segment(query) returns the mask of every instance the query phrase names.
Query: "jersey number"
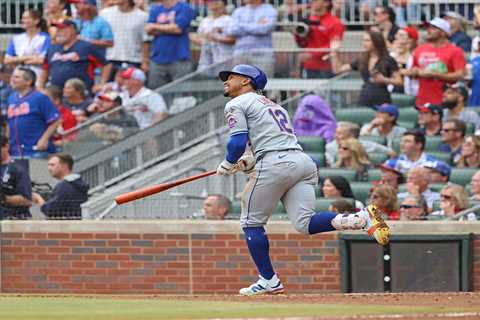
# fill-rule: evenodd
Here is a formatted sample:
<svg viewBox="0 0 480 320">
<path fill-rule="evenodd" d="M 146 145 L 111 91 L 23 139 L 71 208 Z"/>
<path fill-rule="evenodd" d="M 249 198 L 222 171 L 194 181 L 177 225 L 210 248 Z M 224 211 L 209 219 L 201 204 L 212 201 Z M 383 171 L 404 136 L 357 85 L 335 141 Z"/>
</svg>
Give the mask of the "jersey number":
<svg viewBox="0 0 480 320">
<path fill-rule="evenodd" d="M 293 130 L 288 126 L 288 119 L 284 112 L 282 110 L 278 109 L 273 110 L 275 109 L 268 108 L 269 112 L 272 117 L 276 123 L 279 127 L 281 131 L 293 134 Z"/>
</svg>

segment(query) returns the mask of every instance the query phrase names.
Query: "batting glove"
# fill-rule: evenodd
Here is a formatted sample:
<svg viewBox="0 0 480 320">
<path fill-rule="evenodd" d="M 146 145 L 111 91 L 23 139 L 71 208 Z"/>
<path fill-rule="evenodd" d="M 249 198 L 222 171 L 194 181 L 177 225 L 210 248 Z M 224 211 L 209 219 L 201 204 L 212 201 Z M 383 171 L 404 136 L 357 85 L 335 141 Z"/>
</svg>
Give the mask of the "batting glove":
<svg viewBox="0 0 480 320">
<path fill-rule="evenodd" d="M 232 164 L 226 160 L 223 160 L 217 168 L 217 175 L 230 175 L 234 173 L 238 170 L 238 166 Z"/>
<path fill-rule="evenodd" d="M 247 154 L 245 155 L 244 155 L 239 159 L 238 164 L 239 170 L 243 171 L 245 173 L 250 173 L 254 170 L 256 162 L 256 161 L 253 155 L 251 154 Z"/>
</svg>

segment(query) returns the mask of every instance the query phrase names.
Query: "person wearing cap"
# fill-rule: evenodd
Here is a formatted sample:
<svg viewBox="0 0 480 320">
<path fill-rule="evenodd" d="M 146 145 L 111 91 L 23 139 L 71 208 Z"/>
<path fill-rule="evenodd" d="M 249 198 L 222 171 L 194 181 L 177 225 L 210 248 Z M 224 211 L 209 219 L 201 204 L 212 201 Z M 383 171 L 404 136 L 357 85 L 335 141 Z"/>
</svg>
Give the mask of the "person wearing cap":
<svg viewBox="0 0 480 320">
<path fill-rule="evenodd" d="M 89 91 L 97 92 L 109 79 L 111 68 L 111 64 L 108 63 L 104 55 L 100 52 L 98 47 L 86 41 L 79 39 L 77 33 L 76 24 L 71 20 L 66 20 L 55 25 L 58 29 L 57 38 L 57 44 L 50 47 L 47 53 L 41 78 L 39 81 L 39 88 L 44 87 L 47 81 L 62 88 L 67 80 L 73 78 L 78 78 L 82 80 Z M 94 86 L 94 75 L 92 71 L 97 67 L 101 69 L 100 83 Z"/>
<path fill-rule="evenodd" d="M 159 4 L 151 7 L 147 24 L 145 26 L 145 31 L 150 35 L 154 37 L 150 47 L 150 59 L 148 87 L 154 89 L 164 85 L 169 82 L 186 75 L 191 71 L 190 43 L 188 33 L 193 15 L 192 10 L 187 3 L 175 0 L 164 0 Z"/>
<path fill-rule="evenodd" d="M 389 185 L 396 191 L 398 191 L 399 185 L 404 183 L 404 175 L 399 171 L 395 169 L 397 159 L 389 159 L 382 164 L 377 166 L 381 171 L 381 177 L 377 184 L 385 184 Z"/>
<path fill-rule="evenodd" d="M 440 136 L 441 134 L 443 113 L 443 109 L 439 106 L 428 103 L 422 106 L 418 106 L 414 107 L 418 110 L 418 123 L 420 127 L 419 129 L 424 135 L 429 137 L 436 136 Z"/>
<path fill-rule="evenodd" d="M 145 73 L 141 69 L 130 67 L 120 74 L 124 79 L 125 92 L 121 96 L 125 110 L 136 118 L 138 125 L 142 130 L 154 125 L 164 120 L 168 115 L 167 106 L 162 96 L 154 91 L 144 86 L 146 79 Z"/>
<path fill-rule="evenodd" d="M 391 47 L 395 39 L 396 34 L 400 29 L 396 24 L 396 15 L 392 7 L 386 6 L 377 6 L 374 10 L 374 28 L 381 32 L 387 44 L 387 47 Z"/>
<path fill-rule="evenodd" d="M 418 167 L 413 167 L 408 171 L 407 175 L 406 192 L 398 193 L 398 199 L 402 200 L 408 197 L 413 196 L 418 197 L 422 196 L 425 200 L 427 204 L 428 208 L 428 212 L 432 212 L 434 203 L 440 199 L 440 193 L 432 191 L 429 187 L 430 179 L 428 171 L 422 166 L 416 166 Z"/>
<path fill-rule="evenodd" d="M 135 66 L 147 72 L 149 63 L 149 39 L 144 29 L 148 19 L 148 14 L 142 10 L 138 9 L 133 0 L 116 0 L 114 5 L 101 10 L 99 15 L 107 21 L 112 28 L 113 38 L 113 46 L 106 49 L 106 57 L 113 65 L 113 73 L 123 65 Z"/>
<path fill-rule="evenodd" d="M 78 19 L 74 20 L 77 26 L 80 38 L 91 43 L 92 44 L 99 47 L 101 52 L 105 55 L 105 49 L 113 46 L 113 33 L 110 24 L 102 17 L 98 15 L 97 4 L 97 0 L 69 0 L 70 3 L 74 3 L 77 11 Z M 123 22 L 127 24 L 127 21 Z"/>
<path fill-rule="evenodd" d="M 458 161 L 460 157 L 461 153 L 462 145 L 464 142 L 466 131 L 466 125 L 464 121 L 457 119 L 450 119 L 443 123 L 442 132 L 442 144 L 439 145 L 438 150 L 439 151 L 450 153 L 450 159 L 453 164 Z"/>
<path fill-rule="evenodd" d="M 431 161 L 436 161 L 437 159 L 429 155 L 424 152 L 425 144 L 426 140 L 424 134 L 417 130 L 409 130 L 404 133 L 400 140 L 400 156 L 397 158 L 392 160 L 391 164 L 395 169 L 405 175 L 412 167 L 422 166 L 424 162 Z"/>
<path fill-rule="evenodd" d="M 448 164 L 443 161 L 439 160 L 434 160 L 436 161 L 427 161 L 421 165 L 428 170 L 428 172 L 430 179 L 430 183 L 447 183 L 449 180 L 451 172 L 451 168 Z"/>
<path fill-rule="evenodd" d="M 396 122 L 399 115 L 398 107 L 396 105 L 388 104 L 383 104 L 378 107 L 375 116 L 370 123 L 366 124 L 361 128 L 360 135 L 370 135 L 381 136 L 386 138 L 388 147 L 393 149 L 393 142 L 401 138 L 401 136 L 408 130 L 404 128 L 397 125 Z"/>
<path fill-rule="evenodd" d="M 465 53 L 470 53 L 472 40 L 466 33 L 466 24 L 465 20 L 462 15 L 453 11 L 449 11 L 444 14 L 443 18 L 450 24 L 451 34 L 449 38 L 450 42 L 463 49 Z"/>
<path fill-rule="evenodd" d="M 454 164 L 458 168 L 480 168 L 480 136 L 468 136 L 462 145 L 461 150 L 461 154 L 459 160 Z"/>
<path fill-rule="evenodd" d="M 419 88 L 416 100 L 416 105 L 423 105 L 426 103 L 441 104 L 442 98 L 443 86 L 447 83 L 461 80 L 465 75 L 466 60 L 462 49 L 449 42 L 448 38 L 451 33 L 450 25 L 446 20 L 439 18 L 435 18 L 429 22 L 427 30 L 426 42 L 415 49 L 413 53 L 413 64 L 411 69 L 403 71 L 403 75 L 419 79 Z"/>
<path fill-rule="evenodd" d="M 443 121 L 445 122 L 452 119 L 460 119 L 466 123 L 470 123 L 474 125 L 476 130 L 480 130 L 480 115 L 471 108 L 466 108 L 466 104 L 468 103 L 469 94 L 468 89 L 464 82 L 457 82 L 453 84 L 447 84 L 443 93 L 443 97 L 442 106 L 444 108 Z"/>
</svg>

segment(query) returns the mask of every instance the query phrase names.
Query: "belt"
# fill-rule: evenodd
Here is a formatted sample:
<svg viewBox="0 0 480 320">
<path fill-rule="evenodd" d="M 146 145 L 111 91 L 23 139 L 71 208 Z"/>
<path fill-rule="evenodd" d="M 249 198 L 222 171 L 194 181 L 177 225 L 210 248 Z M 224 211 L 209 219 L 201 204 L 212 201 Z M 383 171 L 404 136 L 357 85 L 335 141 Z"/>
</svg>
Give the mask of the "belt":
<svg viewBox="0 0 480 320">
<path fill-rule="evenodd" d="M 291 148 L 289 149 L 275 150 L 267 151 L 259 155 L 256 159 L 256 161 L 260 161 L 261 160 L 269 153 L 290 152 L 300 152 L 303 150 L 295 148 Z"/>
</svg>

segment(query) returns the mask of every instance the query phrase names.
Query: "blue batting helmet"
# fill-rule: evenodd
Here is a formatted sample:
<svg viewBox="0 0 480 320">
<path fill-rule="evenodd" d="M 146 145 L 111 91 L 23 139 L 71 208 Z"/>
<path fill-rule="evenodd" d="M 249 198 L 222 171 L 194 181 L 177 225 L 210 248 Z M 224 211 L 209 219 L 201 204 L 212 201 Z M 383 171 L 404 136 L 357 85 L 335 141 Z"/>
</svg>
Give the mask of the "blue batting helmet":
<svg viewBox="0 0 480 320">
<path fill-rule="evenodd" d="M 226 81 L 231 74 L 235 74 L 245 76 L 251 79 L 254 89 L 258 90 L 262 90 L 265 88 L 267 81 L 267 76 L 262 70 L 255 66 L 243 64 L 240 64 L 233 67 L 232 71 L 222 71 L 219 73 L 219 77 L 222 81 Z"/>
</svg>

